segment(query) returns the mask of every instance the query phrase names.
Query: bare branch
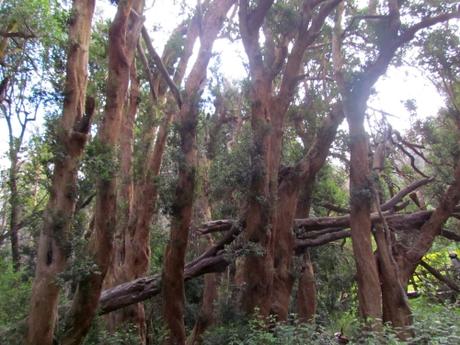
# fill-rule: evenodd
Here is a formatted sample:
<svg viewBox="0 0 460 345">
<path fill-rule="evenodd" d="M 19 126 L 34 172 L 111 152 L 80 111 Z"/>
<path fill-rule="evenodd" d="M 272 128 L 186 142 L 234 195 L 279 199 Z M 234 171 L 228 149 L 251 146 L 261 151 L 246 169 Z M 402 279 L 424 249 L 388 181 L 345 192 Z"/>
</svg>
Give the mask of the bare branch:
<svg viewBox="0 0 460 345">
<path fill-rule="evenodd" d="M 383 204 L 381 206 L 382 211 L 386 211 L 390 210 L 396 206 L 404 197 L 420 187 L 425 185 L 433 181 L 435 179 L 431 178 L 426 178 L 414 182 L 406 187 L 402 189 L 392 198 Z"/>
<path fill-rule="evenodd" d="M 180 93 L 178 88 L 174 82 L 171 78 L 166 68 L 163 63 L 161 58 L 153 47 L 152 42 L 148 33 L 144 25 L 142 29 L 142 36 L 143 38 L 150 56 L 152 58 L 160 73 L 170 88 L 173 95 L 179 108 L 181 108 L 182 104 Z"/>
</svg>

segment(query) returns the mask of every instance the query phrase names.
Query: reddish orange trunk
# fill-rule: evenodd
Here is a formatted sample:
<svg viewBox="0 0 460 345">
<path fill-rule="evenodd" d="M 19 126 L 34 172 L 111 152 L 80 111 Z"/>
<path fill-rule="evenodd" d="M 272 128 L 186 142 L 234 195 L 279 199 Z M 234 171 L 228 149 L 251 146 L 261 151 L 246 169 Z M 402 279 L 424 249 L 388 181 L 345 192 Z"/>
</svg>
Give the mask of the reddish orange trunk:
<svg viewBox="0 0 460 345">
<path fill-rule="evenodd" d="M 350 205 L 351 209 L 350 216 L 350 221 L 353 249 L 357 272 L 358 294 L 360 313 L 364 319 L 382 320 L 382 300 L 380 283 L 375 259 L 373 254 L 371 238 L 371 221 L 370 217 L 371 209 L 371 198 L 370 177 L 368 153 L 368 139 L 363 126 L 364 116 L 356 115 L 355 111 L 364 114 L 364 109 L 359 110 L 353 110 L 348 108 L 346 112 L 349 126 L 350 136 Z"/>
<path fill-rule="evenodd" d="M 253 136 L 253 145 L 250 190 L 246 218 L 245 238 L 247 242 L 259 247 L 263 254 L 249 254 L 244 259 L 243 273 L 245 285 L 242 301 L 243 307 L 247 313 L 251 313 L 257 307 L 261 316 L 267 316 L 270 310 L 275 266 L 280 267 L 278 285 L 284 285 L 284 292 L 274 291 L 278 298 L 284 298 L 275 308 L 281 310 L 281 304 L 285 305 L 286 291 L 291 289 L 292 283 L 286 270 L 290 265 L 286 255 L 292 245 L 287 239 L 285 243 L 279 243 L 280 236 L 288 238 L 297 202 L 297 195 L 293 196 L 288 192 L 285 201 L 281 202 L 282 194 L 278 195 L 280 189 L 278 185 L 278 175 L 281 153 L 284 124 L 287 110 L 294 95 L 306 49 L 316 40 L 326 18 L 339 2 L 334 0 L 323 3 L 310 4 L 306 2 L 302 9 L 302 18 L 290 53 L 288 54 L 289 37 L 283 37 L 277 46 L 269 27 L 263 27 L 264 19 L 274 1 L 266 0 L 251 8 L 248 1 L 241 1 L 239 14 L 240 28 L 243 44 L 249 60 L 251 83 L 251 121 Z M 259 44 L 259 31 L 264 28 L 265 39 L 264 54 Z M 278 93 L 274 95 L 273 82 L 277 76 L 282 77 Z M 278 206 L 285 202 L 293 208 L 278 211 Z M 279 251 L 274 255 L 275 242 Z M 295 183 L 288 188 L 293 191 Z M 289 230 L 278 230 L 279 226 Z M 277 231 L 282 231 L 283 235 L 278 235 Z M 284 217 L 280 222 L 277 217 Z"/>
<path fill-rule="evenodd" d="M 316 299 L 316 288 L 314 271 L 312 262 L 308 253 L 304 257 L 304 261 L 299 280 L 297 295 L 297 311 L 298 317 L 301 322 L 307 322 L 309 323 L 314 321 L 316 313 L 317 302 Z"/>
<path fill-rule="evenodd" d="M 96 312 L 103 281 L 112 258 L 113 240 L 113 233 L 116 228 L 116 213 L 117 172 L 113 166 L 113 162 L 108 162 L 108 171 L 100 173 L 97 183 L 97 191 L 94 227 L 89 244 L 88 253 L 97 266 L 97 270 L 89 273 L 87 277 L 80 282 L 74 296 L 71 308 L 66 318 L 62 343 L 66 345 L 80 344 L 82 340 L 88 331 Z M 98 137 L 104 155 L 114 159 L 115 147 L 118 142 L 123 111 L 129 83 L 131 66 L 134 58 L 134 53 L 142 24 L 142 18 L 132 12 L 133 8 L 138 9 L 137 13 L 142 13 L 143 4 L 142 0 L 128 0 L 119 2 L 117 13 L 109 31 L 109 74 L 107 84 L 107 99 L 103 118 Z"/>
<path fill-rule="evenodd" d="M 69 30 L 69 48 L 66 70 L 65 94 L 64 107 L 57 139 L 65 154 L 60 153 L 60 158 L 56 157 L 52 184 L 49 202 L 45 210 L 44 223 L 40 236 L 36 272 L 32 290 L 31 303 L 28 321 L 27 344 L 52 345 L 54 330 L 57 317 L 57 309 L 59 297 L 59 287 L 57 283 L 57 275 L 65 269 L 70 252 L 70 244 L 71 236 L 70 227 L 75 207 L 75 199 L 77 184 L 77 171 L 80 156 L 84 148 L 94 106 L 94 102 L 87 102 L 88 107 L 85 114 L 85 103 L 87 79 L 88 52 L 89 48 L 92 18 L 95 4 L 94 0 L 74 0 L 72 11 L 72 18 Z"/>
<path fill-rule="evenodd" d="M 302 183 L 305 191 L 311 192 L 317 174 L 325 162 L 328 155 L 330 146 L 334 140 L 337 128 L 343 119 L 343 113 L 340 105 L 334 108 L 329 116 L 324 120 L 315 140 L 305 157 L 294 167 L 288 168 L 282 173 L 278 196 L 279 200 L 278 205 L 278 213 L 275 225 L 275 259 L 274 264 L 275 272 L 272 296 L 272 311 L 280 320 L 286 320 L 288 315 L 288 310 L 294 278 L 292 270 L 292 260 L 295 241 L 294 235 L 292 230 L 294 226 L 294 219 L 299 202 L 299 195 Z M 305 199 L 310 197 L 304 194 Z M 304 209 L 307 207 L 302 205 Z"/>
<path fill-rule="evenodd" d="M 377 245 L 377 256 L 381 285 L 382 283 L 383 322 L 391 322 L 392 326 L 396 329 L 398 336 L 402 339 L 407 339 L 413 336 L 414 334 L 410 327 L 412 323 L 412 316 L 405 291 L 401 286 L 399 269 L 393 256 L 392 249 L 392 235 L 380 207 L 380 196 L 381 192 L 378 187 L 380 183 L 373 181 L 374 207 L 381 217 L 381 222 L 374 225 L 375 230 L 374 235 Z M 382 142 L 378 145 L 374 153 L 373 162 L 373 172 L 378 177 L 384 167 L 386 152 L 386 143 L 387 139 L 385 135 Z"/>
<path fill-rule="evenodd" d="M 117 195 L 117 212 L 116 231 L 114 241 L 113 257 L 104 281 L 104 289 L 109 288 L 138 277 L 131 277 L 125 269 L 124 265 L 128 247 L 131 239 L 127 230 L 133 207 L 133 183 L 132 168 L 134 123 L 137 111 L 139 92 L 139 82 L 136 73 L 135 64 L 131 65 L 129 98 L 125 107 L 127 110 L 125 115 L 122 120 L 119 142 L 119 158 L 120 172 Z M 143 313 L 140 312 L 137 304 L 123 309 L 119 311 L 108 314 L 106 318 L 108 329 L 112 332 L 123 326 L 127 327 L 133 324 L 138 328 L 141 339 L 141 342 L 145 342 L 145 332 L 143 318 Z"/>
<path fill-rule="evenodd" d="M 398 261 L 401 274 L 401 280 L 404 287 L 408 284 L 409 280 L 412 276 L 421 260 L 431 247 L 436 236 L 438 236 L 441 232 L 441 227 L 453 213 L 455 206 L 457 206 L 460 201 L 460 161 L 458 161 L 454 173 L 454 181 L 448 188 L 442 197 L 439 204 L 428 221 L 424 224 L 420 230 L 420 234 L 409 249 L 405 253 L 401 251 L 401 257 L 398 258 Z M 460 132 L 460 114 L 457 114 L 457 127 Z"/>
<path fill-rule="evenodd" d="M 198 104 L 200 97 L 200 91 L 206 78 L 206 70 L 212 55 L 212 46 L 223 24 L 226 14 L 235 1 L 231 0 L 215 0 L 210 4 L 202 23 L 202 32 L 200 38 L 200 47 L 196 61 L 189 75 L 186 83 L 182 106 L 178 115 L 178 122 L 181 141 L 180 147 L 182 155 L 182 160 L 179 164 L 179 177 L 174 199 L 170 238 L 165 253 L 162 288 L 162 294 L 164 299 L 163 312 L 164 319 L 169 333 L 167 343 L 174 345 L 184 345 L 186 338 L 183 318 L 184 312 L 184 265 L 189 229 L 192 215 L 195 172 L 197 164 L 196 149 L 196 132 L 198 109 Z"/>
</svg>

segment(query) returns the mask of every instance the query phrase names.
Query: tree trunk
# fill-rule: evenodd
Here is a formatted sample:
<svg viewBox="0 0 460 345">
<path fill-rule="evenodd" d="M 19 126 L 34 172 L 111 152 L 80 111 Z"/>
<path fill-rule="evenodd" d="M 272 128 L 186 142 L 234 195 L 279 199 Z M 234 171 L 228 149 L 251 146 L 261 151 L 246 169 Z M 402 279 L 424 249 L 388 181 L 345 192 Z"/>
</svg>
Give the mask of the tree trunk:
<svg viewBox="0 0 460 345">
<path fill-rule="evenodd" d="M 109 31 L 109 72 L 107 84 L 107 98 L 102 123 L 98 134 L 98 138 L 102 152 L 107 164 L 99 174 L 97 185 L 94 230 L 89 241 L 88 254 L 97 266 L 97 269 L 90 272 L 79 282 L 77 290 L 74 296 L 71 308 L 66 317 L 63 333 L 62 345 L 79 345 L 88 331 L 96 312 L 103 282 L 112 257 L 113 241 L 113 234 L 116 227 L 116 213 L 117 172 L 115 166 L 115 148 L 118 143 L 123 111 L 129 83 L 131 67 L 143 20 L 139 15 L 143 8 L 143 0 L 126 0 L 119 2 L 118 9 Z M 136 13 L 132 12 L 132 8 L 137 9 Z"/>
<path fill-rule="evenodd" d="M 197 345 L 202 343 L 202 337 L 205 331 L 213 324 L 214 320 L 214 305 L 216 300 L 218 296 L 218 273 L 210 273 L 205 275 L 204 280 L 204 287 L 201 307 L 199 312 L 198 317 L 191 334 L 187 341 L 187 345 Z"/>
<path fill-rule="evenodd" d="M 155 209 L 158 192 L 155 180 L 159 173 L 170 124 L 173 118 L 175 100 L 171 97 L 165 96 L 167 89 L 166 80 L 170 75 L 152 74 L 147 59 L 140 44 L 138 44 L 138 52 L 145 69 L 146 77 L 149 81 L 152 101 L 157 105 L 166 101 L 164 117 L 158 129 L 154 145 L 150 145 L 151 137 L 154 130 L 150 124 L 146 125 L 142 136 L 143 146 L 147 149 L 139 154 L 146 154 L 147 158 L 143 166 L 141 176 L 134 186 L 130 201 L 130 211 L 126 219 L 121 219 L 117 226 L 120 230 L 121 246 L 114 253 L 115 257 L 119 256 L 118 263 L 114 262 L 111 267 L 118 271 L 118 278 L 114 280 L 107 277 L 107 288 L 142 277 L 148 272 L 150 257 L 150 227 Z M 197 37 L 196 20 L 192 20 L 191 26 L 188 30 L 186 39 L 181 56 L 173 49 L 169 47 L 170 41 L 166 45 L 163 55 L 165 59 L 155 62 L 170 68 L 180 56 L 178 71 L 173 79 L 175 83 L 180 84 L 183 77 L 183 71 L 189 60 L 192 53 L 192 49 Z M 128 323 L 132 323 L 138 326 L 142 344 L 146 341 L 145 311 L 142 303 L 127 308 L 120 313 L 108 316 L 112 319 L 110 327 L 113 330 Z M 133 82 L 131 86 L 130 115 L 135 116 L 138 93 L 138 84 Z M 156 54 L 151 43 L 150 38 L 145 28 L 142 29 L 142 34 L 148 49 L 149 55 Z M 181 24 L 173 33 L 170 40 L 177 40 L 177 35 L 182 35 L 183 25 Z M 165 67 L 164 72 L 168 73 Z"/>
<path fill-rule="evenodd" d="M 134 124 L 137 111 L 139 92 L 139 83 L 134 62 L 131 67 L 130 80 L 130 88 L 129 97 L 126 103 L 126 113 L 122 120 L 119 142 L 119 161 L 120 167 L 119 184 L 117 194 L 117 216 L 113 255 L 112 261 L 107 272 L 104 282 L 104 289 L 138 278 L 134 276 L 131 276 L 124 266 L 128 246 L 130 241 L 128 229 L 129 222 L 133 209 L 133 166 L 132 162 L 133 152 L 133 144 Z M 121 327 L 133 324 L 137 327 L 142 343 L 145 343 L 145 331 L 143 319 L 143 315 L 139 310 L 139 305 L 135 305 L 107 315 L 106 319 L 109 331 L 114 332 Z"/>
<path fill-rule="evenodd" d="M 286 320 L 288 316 L 288 311 L 292 288 L 294 281 L 294 275 L 292 271 L 292 258 L 294 253 L 295 239 L 293 231 L 295 214 L 299 203 L 299 196 L 302 183 L 304 186 L 303 191 L 312 192 L 316 176 L 319 171 L 324 164 L 328 155 L 330 147 L 335 137 L 336 132 L 339 125 L 343 119 L 343 112 L 340 105 L 336 105 L 329 116 L 324 120 L 315 140 L 312 146 L 303 159 L 294 168 L 286 168 L 287 172 L 281 172 L 281 180 L 278 193 L 278 213 L 275 225 L 275 256 L 274 265 L 275 271 L 271 301 L 272 305 L 272 312 L 275 313 L 280 320 Z M 309 212 L 305 205 L 300 205 L 304 210 Z M 312 196 L 303 195 L 307 200 Z"/>
<path fill-rule="evenodd" d="M 383 323 L 390 322 L 395 329 L 399 337 L 404 341 L 415 335 L 411 329 L 412 321 L 412 314 L 410 309 L 405 291 L 401 285 L 399 268 L 393 256 L 392 249 L 392 235 L 381 209 L 380 202 L 380 195 L 382 194 L 378 177 L 384 167 L 386 152 L 386 143 L 387 139 L 386 134 L 382 141 L 377 147 L 374 153 L 373 164 L 373 170 L 376 181 L 371 181 L 373 184 L 372 191 L 374 195 L 374 207 L 381 216 L 381 222 L 374 225 L 375 230 L 374 235 L 377 245 L 377 259 L 382 291 L 382 295 Z"/>
<path fill-rule="evenodd" d="M 198 154 L 198 178 L 199 184 L 197 190 L 197 196 L 195 204 L 194 219 L 194 224 L 201 224 L 212 219 L 211 207 L 209 203 L 209 176 L 210 160 L 207 158 L 214 155 L 215 149 L 215 142 L 211 141 L 210 136 L 218 135 L 221 125 L 221 115 L 224 113 L 219 113 L 218 107 L 216 107 L 217 122 L 211 131 L 211 135 L 208 132 L 205 136 L 207 144 L 207 154 Z M 214 304 L 218 296 L 218 273 L 205 274 L 204 281 L 204 286 L 201 305 L 199 313 L 191 334 L 187 340 L 187 345 L 199 345 L 202 341 L 202 336 L 207 329 L 214 321 Z M 205 250 L 205 244 L 214 245 L 210 234 L 204 238 L 197 238 L 198 242 L 198 250 Z"/>
<path fill-rule="evenodd" d="M 10 206 L 9 225 L 9 233 L 10 237 L 13 268 L 16 273 L 20 268 L 20 264 L 19 241 L 18 235 L 19 229 L 18 229 L 20 213 L 20 208 L 19 193 L 17 188 L 18 160 L 18 154 L 17 150 L 13 147 L 14 143 L 10 143 L 10 158 L 9 181 L 9 190 L 10 194 L 9 201 Z"/>
<path fill-rule="evenodd" d="M 316 296 L 316 291 L 315 276 L 312 262 L 311 262 L 309 253 L 304 254 L 304 261 L 300 276 L 298 285 L 297 298 L 297 312 L 299 321 L 309 323 L 313 323 L 315 318 L 317 305 Z"/>
<path fill-rule="evenodd" d="M 371 194 L 368 150 L 368 140 L 363 123 L 364 119 L 365 103 L 358 107 L 345 106 L 345 111 L 348 122 L 350 134 L 350 220 L 353 249 L 357 272 L 358 294 L 360 313 L 361 317 L 370 321 L 375 322 L 382 319 L 382 299 L 381 290 L 376 261 L 373 255 L 371 237 Z"/>
<path fill-rule="evenodd" d="M 429 219 L 421 227 L 419 236 L 415 240 L 413 244 L 406 253 L 400 252 L 401 256 L 398 259 L 399 267 L 401 274 L 401 280 L 404 288 L 408 283 L 420 261 L 431 247 L 436 236 L 441 235 L 441 227 L 454 211 L 456 206 L 460 201 L 460 161 L 458 161 L 453 175 L 454 179 L 453 183 L 448 188 L 442 197 L 438 206 L 432 213 Z"/>
<path fill-rule="evenodd" d="M 181 140 L 180 147 L 183 159 L 179 163 L 179 175 L 173 205 L 170 239 L 166 248 L 164 259 L 164 267 L 162 275 L 163 281 L 162 293 L 164 302 L 163 309 L 163 315 L 168 332 L 167 344 L 176 345 L 185 344 L 186 337 L 183 318 L 184 312 L 184 269 L 189 227 L 191 222 L 194 190 L 195 186 L 196 154 L 196 130 L 201 90 L 206 79 L 206 72 L 208 64 L 212 56 L 212 46 L 223 24 L 226 14 L 235 1 L 231 0 L 215 0 L 210 4 L 202 23 L 202 32 L 200 36 L 200 47 L 196 61 L 189 75 L 186 83 L 182 105 L 178 115 L 179 132 Z"/>
<path fill-rule="evenodd" d="M 32 289 L 31 304 L 29 313 L 27 343 L 39 345 L 52 345 L 60 289 L 57 283 L 57 275 L 65 269 L 67 260 L 70 254 L 70 228 L 75 206 L 75 199 L 77 184 L 77 170 L 80 156 L 84 148 L 92 114 L 94 110 L 94 102 L 87 102 L 87 110 L 85 106 L 88 56 L 91 28 L 91 22 L 95 4 L 95 0 L 74 0 L 69 31 L 69 46 L 66 73 L 64 106 L 57 140 L 63 151 L 55 159 L 55 163 L 50 198 L 45 211 L 44 222 L 39 241 L 37 260 L 36 273 Z"/>
<path fill-rule="evenodd" d="M 273 1 L 261 1 L 254 8 L 250 8 L 248 1 L 241 1 L 239 15 L 241 36 L 246 53 L 248 57 L 251 80 L 250 98 L 251 102 L 251 122 L 253 137 L 251 157 L 252 163 L 247 212 L 245 216 L 246 229 L 245 236 L 246 241 L 264 252 L 245 256 L 243 270 L 245 289 L 242 300 L 243 307 L 247 313 L 252 313 L 257 306 L 261 316 L 267 316 L 270 311 L 275 266 L 286 268 L 290 264 L 282 261 L 290 246 L 289 241 L 281 245 L 278 240 L 278 225 L 285 222 L 282 226 L 286 229 L 281 236 L 293 237 L 289 234 L 294 217 L 297 196 L 287 196 L 292 207 L 286 215 L 277 206 L 283 202 L 278 202 L 279 196 L 278 176 L 285 117 L 296 88 L 306 49 L 316 40 L 327 16 L 340 1 L 334 0 L 312 4 L 305 2 L 294 43 L 290 53 L 288 54 L 287 44 L 276 47 L 268 27 L 263 27 L 265 36 L 265 54 L 260 53 L 262 49 L 259 44 L 259 32 Z M 283 69 L 278 95 L 274 95 L 273 81 Z M 293 283 L 287 274 L 283 273 L 282 282 L 289 291 Z M 279 245 L 279 253 L 274 254 L 275 243 Z M 278 298 L 286 299 L 284 291 Z M 281 222 L 276 217 L 286 217 Z M 288 188 L 295 188 L 296 182 Z M 316 12 L 316 6 L 320 6 Z M 274 259 L 279 260 L 275 264 Z"/>
</svg>

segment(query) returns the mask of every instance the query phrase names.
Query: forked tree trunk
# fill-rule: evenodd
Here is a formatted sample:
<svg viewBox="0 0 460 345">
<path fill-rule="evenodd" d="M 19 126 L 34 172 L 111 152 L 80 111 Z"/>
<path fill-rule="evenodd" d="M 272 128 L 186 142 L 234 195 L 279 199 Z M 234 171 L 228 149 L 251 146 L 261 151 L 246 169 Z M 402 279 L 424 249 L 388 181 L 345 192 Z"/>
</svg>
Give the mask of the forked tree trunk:
<svg viewBox="0 0 460 345">
<path fill-rule="evenodd" d="M 272 312 L 281 320 L 286 320 L 288 316 L 288 311 L 294 279 L 294 272 L 292 272 L 295 239 L 293 231 L 294 225 L 294 220 L 299 202 L 299 196 L 302 184 L 304 185 L 304 189 L 311 192 L 317 174 L 324 164 L 328 155 L 330 147 L 335 137 L 336 132 L 339 125 L 343 119 L 343 113 L 341 105 L 336 105 L 329 116 L 323 121 L 322 125 L 312 146 L 306 155 L 295 167 L 286 169 L 289 171 L 281 174 L 280 181 L 281 179 L 278 195 L 279 200 L 277 221 L 275 224 L 275 258 L 274 265 L 275 271 L 272 295 Z"/>
<path fill-rule="evenodd" d="M 115 166 L 115 148 L 118 142 L 124 106 L 130 78 L 131 64 L 133 63 L 134 55 L 143 20 L 138 13 L 142 13 L 143 0 L 121 0 L 118 5 L 118 9 L 109 31 L 109 72 L 107 84 L 107 98 L 102 123 L 98 135 L 99 144 L 103 155 L 107 161 L 106 171 L 101 171 L 98 176 L 94 227 L 89 243 L 88 254 L 95 263 L 97 267 L 79 282 L 72 304 L 65 321 L 62 341 L 62 345 L 79 345 L 87 333 L 97 310 L 102 284 L 112 258 L 113 240 L 113 234 L 116 227 L 116 214 L 117 170 Z M 141 10 L 134 13 L 133 8 Z"/>
<path fill-rule="evenodd" d="M 264 253 L 250 254 L 244 258 L 243 273 L 245 287 L 242 298 L 243 309 L 248 313 L 252 313 L 257 307 L 261 316 L 267 316 L 270 311 L 274 274 L 274 266 L 284 266 L 285 251 L 289 251 L 289 243 L 280 244 L 277 239 L 278 225 L 288 228 L 294 217 L 297 196 L 291 197 L 291 193 L 287 192 L 285 201 L 281 202 L 281 193 L 279 197 L 278 176 L 281 154 L 284 124 L 287 111 L 295 92 L 306 49 L 317 39 L 326 18 L 340 1 L 333 0 L 312 4 L 306 0 L 302 9 L 302 15 L 292 49 L 289 55 L 287 47 L 289 41 L 284 36 L 284 41 L 277 48 L 268 28 L 264 26 L 266 54 L 260 54 L 259 32 L 273 1 L 266 0 L 251 8 L 248 1 L 241 1 L 239 14 L 240 28 L 243 44 L 249 60 L 251 83 L 251 124 L 253 132 L 251 178 L 248 204 L 245 219 L 246 227 L 245 238 L 248 243 L 258 246 Z M 278 93 L 274 95 L 273 83 L 278 74 L 282 78 Z M 293 283 L 284 272 L 282 282 L 289 290 Z M 285 202 L 287 206 L 282 211 L 277 208 Z M 296 182 L 287 188 L 293 191 L 296 186 Z M 274 254 L 275 243 L 279 248 L 279 253 Z M 276 219 L 283 216 L 281 222 Z"/>
<path fill-rule="evenodd" d="M 159 173 L 170 124 L 172 120 L 176 101 L 171 97 L 166 97 L 167 85 L 165 78 L 170 78 L 161 74 L 153 75 L 143 49 L 139 43 L 138 48 L 139 57 L 144 66 L 146 77 L 149 81 L 152 101 L 157 105 L 162 106 L 166 109 L 164 116 L 157 132 L 154 145 L 150 145 L 151 137 L 150 133 L 154 131 L 151 125 L 146 125 L 141 139 L 146 149 L 139 154 L 147 154 L 139 180 L 135 183 L 128 203 L 129 207 L 129 213 L 126 219 L 120 219 L 117 225 L 119 229 L 120 245 L 113 254 L 115 259 L 111 266 L 111 275 L 107 277 L 105 283 L 108 288 L 147 275 L 150 259 L 150 227 L 155 209 L 158 192 L 155 180 Z M 182 36 L 183 24 L 178 27 L 173 33 L 165 48 L 163 61 L 155 61 L 169 68 L 180 58 L 174 81 L 177 85 L 181 83 L 185 69 L 192 53 L 193 45 L 197 38 L 196 21 L 192 19 L 181 56 L 169 47 L 170 41 L 177 40 L 177 35 Z M 139 331 L 141 342 L 145 344 L 146 338 L 145 312 L 142 303 L 124 309 L 118 313 L 113 313 L 109 315 L 111 331 L 129 324 L 135 324 Z M 133 90 L 134 86 L 139 87 L 133 80 L 131 87 L 129 118 L 134 117 L 137 104 L 138 90 Z M 149 55 L 156 54 L 151 43 L 147 31 L 143 27 L 142 34 L 148 48 Z M 130 186 L 134 185 L 130 175 Z M 119 204 L 126 204 L 123 200 L 119 200 Z"/>
<path fill-rule="evenodd" d="M 211 2 L 202 22 L 202 31 L 200 37 L 200 47 L 198 55 L 186 82 L 182 105 L 178 115 L 179 134 L 181 139 L 180 148 L 182 155 L 182 160 L 179 164 L 179 176 L 174 198 L 171 226 L 170 240 L 165 250 L 162 289 L 164 303 L 163 308 L 163 315 L 168 333 L 167 344 L 176 345 L 185 344 L 186 338 L 184 324 L 184 268 L 189 226 L 191 222 L 193 203 L 193 196 L 195 185 L 195 172 L 197 163 L 196 150 L 196 129 L 198 117 L 198 108 L 201 95 L 201 90 L 205 81 L 208 64 L 212 56 L 212 50 L 213 44 L 222 27 L 226 14 L 235 1 L 231 0 L 216 0 Z"/>
<path fill-rule="evenodd" d="M 382 289 L 382 301 L 383 323 L 390 322 L 401 339 L 406 340 L 414 335 L 411 329 L 412 321 L 412 316 L 405 290 L 401 285 L 399 268 L 392 253 L 392 236 L 390 229 L 382 212 L 380 204 L 380 191 L 378 177 L 384 167 L 386 155 L 386 137 L 384 137 L 383 142 L 378 145 L 374 153 L 373 162 L 373 172 L 378 181 L 372 181 L 373 184 L 372 191 L 374 195 L 374 207 L 381 216 L 381 222 L 374 224 L 374 235 L 377 245 L 377 251 L 376 256 L 378 263 L 379 273 Z"/>
<path fill-rule="evenodd" d="M 65 95 L 63 111 L 57 138 L 61 151 L 55 159 L 55 163 L 50 198 L 45 211 L 43 228 L 40 235 L 37 258 L 36 271 L 32 289 L 31 304 L 29 313 L 27 341 L 29 345 L 52 345 L 55 324 L 57 319 L 57 309 L 60 289 L 57 280 L 57 275 L 64 270 L 71 250 L 71 233 L 70 228 L 76 202 L 75 198 L 77 185 L 77 172 L 79 160 L 84 148 L 92 114 L 94 110 L 94 101 L 87 101 L 85 110 L 88 56 L 91 28 L 91 23 L 95 4 L 95 0 L 75 0 L 73 4 L 69 30 L 69 48 L 66 68 Z"/>
</svg>

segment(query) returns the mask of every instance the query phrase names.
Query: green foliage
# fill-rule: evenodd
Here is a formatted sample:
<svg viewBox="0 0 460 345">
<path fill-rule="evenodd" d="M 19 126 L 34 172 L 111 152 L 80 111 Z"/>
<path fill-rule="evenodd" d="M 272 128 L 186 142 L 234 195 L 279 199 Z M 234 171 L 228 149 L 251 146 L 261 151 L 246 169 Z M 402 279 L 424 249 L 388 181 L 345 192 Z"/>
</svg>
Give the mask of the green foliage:
<svg viewBox="0 0 460 345">
<path fill-rule="evenodd" d="M 66 270 L 60 273 L 57 278 L 57 283 L 64 287 L 66 283 L 70 283 L 74 284 L 83 281 L 87 278 L 92 274 L 97 273 L 99 274 L 99 268 L 92 258 L 87 254 L 87 249 L 88 245 L 86 240 L 77 238 L 72 241 L 72 249 L 73 255 L 68 265 Z"/>
<path fill-rule="evenodd" d="M 355 318 L 358 316 L 354 312 L 350 315 L 350 310 L 357 306 L 357 302 L 355 276 L 355 267 L 352 255 L 351 243 L 343 241 L 342 245 L 337 243 L 333 243 L 311 251 L 312 261 L 315 265 L 315 273 L 318 299 L 317 322 L 325 326 L 330 324 L 334 325 L 335 329 L 346 328 L 351 318 Z"/>
<path fill-rule="evenodd" d="M 24 318 L 27 312 L 29 298 L 31 290 L 31 279 L 21 271 L 17 272 L 14 272 L 10 261 L 0 252 L 0 328 L 11 325 Z"/>
<path fill-rule="evenodd" d="M 265 321 L 258 318 L 253 318 L 246 322 L 242 321 L 217 326 L 208 331 L 204 337 L 203 345 L 216 345 L 220 344 L 237 345 L 287 345 L 316 344 L 320 345 L 336 344 L 334 337 L 321 328 L 299 322 L 294 318 L 290 323 L 277 323 L 272 320 Z M 267 329 L 267 323 L 271 326 Z"/>
<path fill-rule="evenodd" d="M 132 325 L 128 326 L 124 329 L 119 330 L 113 333 L 109 333 L 106 328 L 105 324 L 101 318 L 96 318 L 93 322 L 92 326 L 82 345 L 97 345 L 101 344 L 108 345 L 127 345 L 136 344 L 139 338 L 137 330 Z"/>
<path fill-rule="evenodd" d="M 328 203 L 341 207 L 346 208 L 348 207 L 348 195 L 345 188 L 348 182 L 346 173 L 341 168 L 328 163 L 326 163 L 320 171 L 317 177 L 317 182 L 314 186 L 313 197 L 313 205 L 312 214 L 317 216 L 326 215 L 325 210 L 321 205 Z"/>
<path fill-rule="evenodd" d="M 414 316 L 414 328 L 416 332 L 415 338 L 411 340 L 411 344 L 447 345 L 460 343 L 460 311 L 458 306 L 453 306 L 438 304 L 421 297 L 410 301 Z"/>
<path fill-rule="evenodd" d="M 250 128 L 245 126 L 238 137 L 235 145 L 230 151 L 221 146 L 218 151 L 218 154 L 212 162 L 209 174 L 210 184 L 210 200 L 213 204 L 213 218 L 237 218 L 239 211 L 239 206 L 247 195 L 251 175 L 250 144 Z"/>
<path fill-rule="evenodd" d="M 82 164 L 83 168 L 88 174 L 92 174 L 97 178 L 106 181 L 110 180 L 117 172 L 119 164 L 118 163 L 118 157 L 116 148 L 110 147 L 103 143 L 97 138 L 90 142 L 87 146 L 86 150 L 86 154 L 83 160 Z"/>
</svg>

